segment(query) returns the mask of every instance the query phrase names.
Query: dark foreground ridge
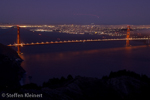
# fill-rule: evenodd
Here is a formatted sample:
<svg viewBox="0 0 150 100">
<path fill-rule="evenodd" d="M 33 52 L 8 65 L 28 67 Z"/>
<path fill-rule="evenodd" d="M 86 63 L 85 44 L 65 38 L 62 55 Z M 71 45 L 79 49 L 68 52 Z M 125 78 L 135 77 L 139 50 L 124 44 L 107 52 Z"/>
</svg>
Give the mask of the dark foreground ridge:
<svg viewBox="0 0 150 100">
<path fill-rule="evenodd" d="M 26 93 L 33 94 L 42 94 L 42 99 L 51 100 L 107 100 L 111 99 L 116 100 L 140 100 L 150 99 L 149 95 L 150 85 L 150 78 L 149 78 L 145 75 L 140 75 L 133 72 L 124 70 L 121 70 L 117 72 L 111 72 L 109 76 L 106 76 L 101 79 L 93 78 L 89 77 L 85 77 L 77 76 L 74 78 L 70 75 L 66 78 L 63 77 L 59 79 L 57 78 L 49 79 L 49 81 L 43 83 L 43 86 L 37 86 L 37 85 L 33 83 L 24 85 L 25 86 L 20 86 L 13 91 L 11 91 L 11 93 L 26 94 Z M 3 93 L 7 93 L 8 91 L 4 90 L 6 91 L 0 92 Z M 33 99 L 37 99 L 37 97 L 33 97 Z M 19 98 L 16 98 L 16 100 L 19 100 Z M 41 98 L 40 96 L 39 100 Z"/>
<path fill-rule="evenodd" d="M 25 72 L 20 65 L 22 61 L 22 60 L 18 55 L 16 52 L 16 51 L 9 47 L 2 44 L 0 44 L 0 89 L 1 91 L 5 90 L 9 90 L 14 89 L 19 86 L 20 86 L 20 83 L 19 82 L 22 76 Z"/>
<path fill-rule="evenodd" d="M 17 54 L 15 51 L 8 47 L 1 44 L 0 45 L 0 95 L 0 99 L 16 99 L 14 100 L 27 99 L 32 98 L 33 99 L 60 100 L 107 100 L 111 99 L 116 100 L 137 100 L 150 99 L 149 93 L 150 89 L 150 78 L 149 78 L 145 75 L 141 75 L 137 74 L 134 72 L 123 70 L 121 70 L 117 72 L 111 72 L 109 76 L 105 76 L 101 79 L 89 77 L 76 76 L 74 79 L 70 74 L 67 78 L 61 77 L 60 79 L 58 78 L 53 78 L 48 80 L 48 82 L 44 82 L 42 86 L 38 86 L 34 83 L 28 84 L 21 86 L 19 82 L 22 76 L 25 72 L 21 67 L 20 64 L 22 60 L 21 59 Z M 30 94 L 26 98 L 24 94 Z M 5 95 L 8 94 L 10 95 Z"/>
</svg>

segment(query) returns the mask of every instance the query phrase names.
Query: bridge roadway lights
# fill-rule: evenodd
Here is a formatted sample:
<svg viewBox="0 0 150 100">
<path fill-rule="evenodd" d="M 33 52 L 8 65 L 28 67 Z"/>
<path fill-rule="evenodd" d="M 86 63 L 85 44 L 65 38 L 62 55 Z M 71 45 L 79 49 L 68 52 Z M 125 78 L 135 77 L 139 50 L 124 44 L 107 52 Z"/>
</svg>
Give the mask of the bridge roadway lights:
<svg viewBox="0 0 150 100">
<path fill-rule="evenodd" d="M 54 41 L 48 42 L 42 42 L 38 43 L 40 42 L 32 43 L 34 42 L 30 43 L 24 43 L 16 44 L 18 43 L 12 44 L 7 45 L 10 46 L 17 46 L 15 47 L 20 46 L 21 46 L 21 47 L 25 45 L 31 45 L 44 44 L 49 44 L 62 43 L 68 43 L 81 42 L 88 42 L 101 41 L 116 41 L 120 40 L 121 42 L 121 40 L 126 41 L 126 45 L 129 46 L 130 46 L 129 43 L 129 41 L 134 40 L 147 40 L 147 43 L 150 42 L 147 38 L 124 38 L 120 39 L 116 38 L 118 39 L 103 39 L 89 40 L 75 40 L 61 41 L 56 41 L 52 42 Z"/>
</svg>

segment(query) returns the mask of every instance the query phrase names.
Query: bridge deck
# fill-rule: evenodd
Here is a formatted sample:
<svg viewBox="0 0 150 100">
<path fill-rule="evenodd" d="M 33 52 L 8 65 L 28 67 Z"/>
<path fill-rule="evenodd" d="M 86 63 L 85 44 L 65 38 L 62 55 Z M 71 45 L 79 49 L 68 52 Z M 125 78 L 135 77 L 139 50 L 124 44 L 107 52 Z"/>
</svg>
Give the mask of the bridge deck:
<svg viewBox="0 0 150 100">
<path fill-rule="evenodd" d="M 30 43 L 26 43 L 14 44 L 10 44 L 7 46 L 20 46 L 33 45 L 37 45 L 46 44 L 50 44 L 63 43 L 70 43 L 83 42 L 88 42 L 101 41 L 112 41 L 125 40 L 150 40 L 147 38 L 119 38 L 121 39 L 118 38 L 116 39 L 94 39 L 80 40 L 70 40 L 64 41 L 66 40 L 62 41 L 54 41 L 46 42 L 42 42 L 38 43 L 40 42 L 32 43 L 34 42 Z"/>
</svg>

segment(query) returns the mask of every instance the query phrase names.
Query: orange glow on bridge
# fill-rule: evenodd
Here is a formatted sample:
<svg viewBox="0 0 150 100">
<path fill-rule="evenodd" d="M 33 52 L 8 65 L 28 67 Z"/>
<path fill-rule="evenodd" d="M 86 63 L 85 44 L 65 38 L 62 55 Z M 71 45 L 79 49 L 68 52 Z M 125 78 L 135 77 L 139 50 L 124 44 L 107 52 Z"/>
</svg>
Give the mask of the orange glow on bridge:
<svg viewBox="0 0 150 100">
<path fill-rule="evenodd" d="M 86 39 L 82 40 L 70 40 L 66 41 L 68 40 L 60 41 L 53 41 L 47 42 L 49 41 L 45 42 L 38 42 L 32 43 L 34 42 L 30 43 L 26 43 L 14 44 L 10 44 L 7 46 L 22 46 L 31 45 L 35 45 L 48 44 L 56 44 L 60 43 L 58 44 L 63 43 L 76 43 L 89 42 L 94 42 L 107 41 L 120 41 L 125 40 L 123 41 L 136 40 L 148 40 L 148 38 L 115 38 L 117 39 L 113 38 L 115 39 L 90 39 L 84 40 Z"/>
<path fill-rule="evenodd" d="M 126 38 L 129 39 L 130 37 L 130 26 L 127 26 L 127 34 Z M 126 40 L 126 46 L 130 46 L 129 41 L 130 40 Z"/>
<path fill-rule="evenodd" d="M 20 44 L 20 28 L 17 24 L 17 44 Z M 20 45 L 17 45 L 18 52 L 17 50 L 18 54 L 22 53 L 21 52 L 21 48 Z"/>
</svg>

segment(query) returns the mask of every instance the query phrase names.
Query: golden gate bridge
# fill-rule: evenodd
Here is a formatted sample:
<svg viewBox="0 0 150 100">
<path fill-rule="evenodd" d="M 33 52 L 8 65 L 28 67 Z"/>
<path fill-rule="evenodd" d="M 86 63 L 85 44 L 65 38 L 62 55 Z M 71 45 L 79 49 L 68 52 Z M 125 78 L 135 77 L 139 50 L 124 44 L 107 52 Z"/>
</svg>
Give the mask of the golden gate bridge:
<svg viewBox="0 0 150 100">
<path fill-rule="evenodd" d="M 96 42 L 101 41 L 119 41 L 123 40 L 126 41 L 126 46 L 130 46 L 129 41 L 134 40 L 147 40 L 149 44 L 149 38 L 148 37 L 146 38 L 130 38 L 130 26 L 127 26 L 127 33 L 126 38 L 121 38 L 107 39 L 91 39 L 77 40 L 71 40 L 57 41 L 43 42 L 38 42 L 32 43 L 34 42 L 30 43 L 21 43 L 20 40 L 20 28 L 17 24 L 17 43 L 7 45 L 10 46 L 16 46 L 18 49 L 19 50 L 17 51 L 19 55 L 21 53 L 21 49 L 20 48 L 24 46 L 32 45 L 36 45 L 49 44 L 56 44 L 60 43 L 58 44 L 65 43 L 70 43 L 85 42 L 94 42 L 98 41 Z"/>
</svg>

